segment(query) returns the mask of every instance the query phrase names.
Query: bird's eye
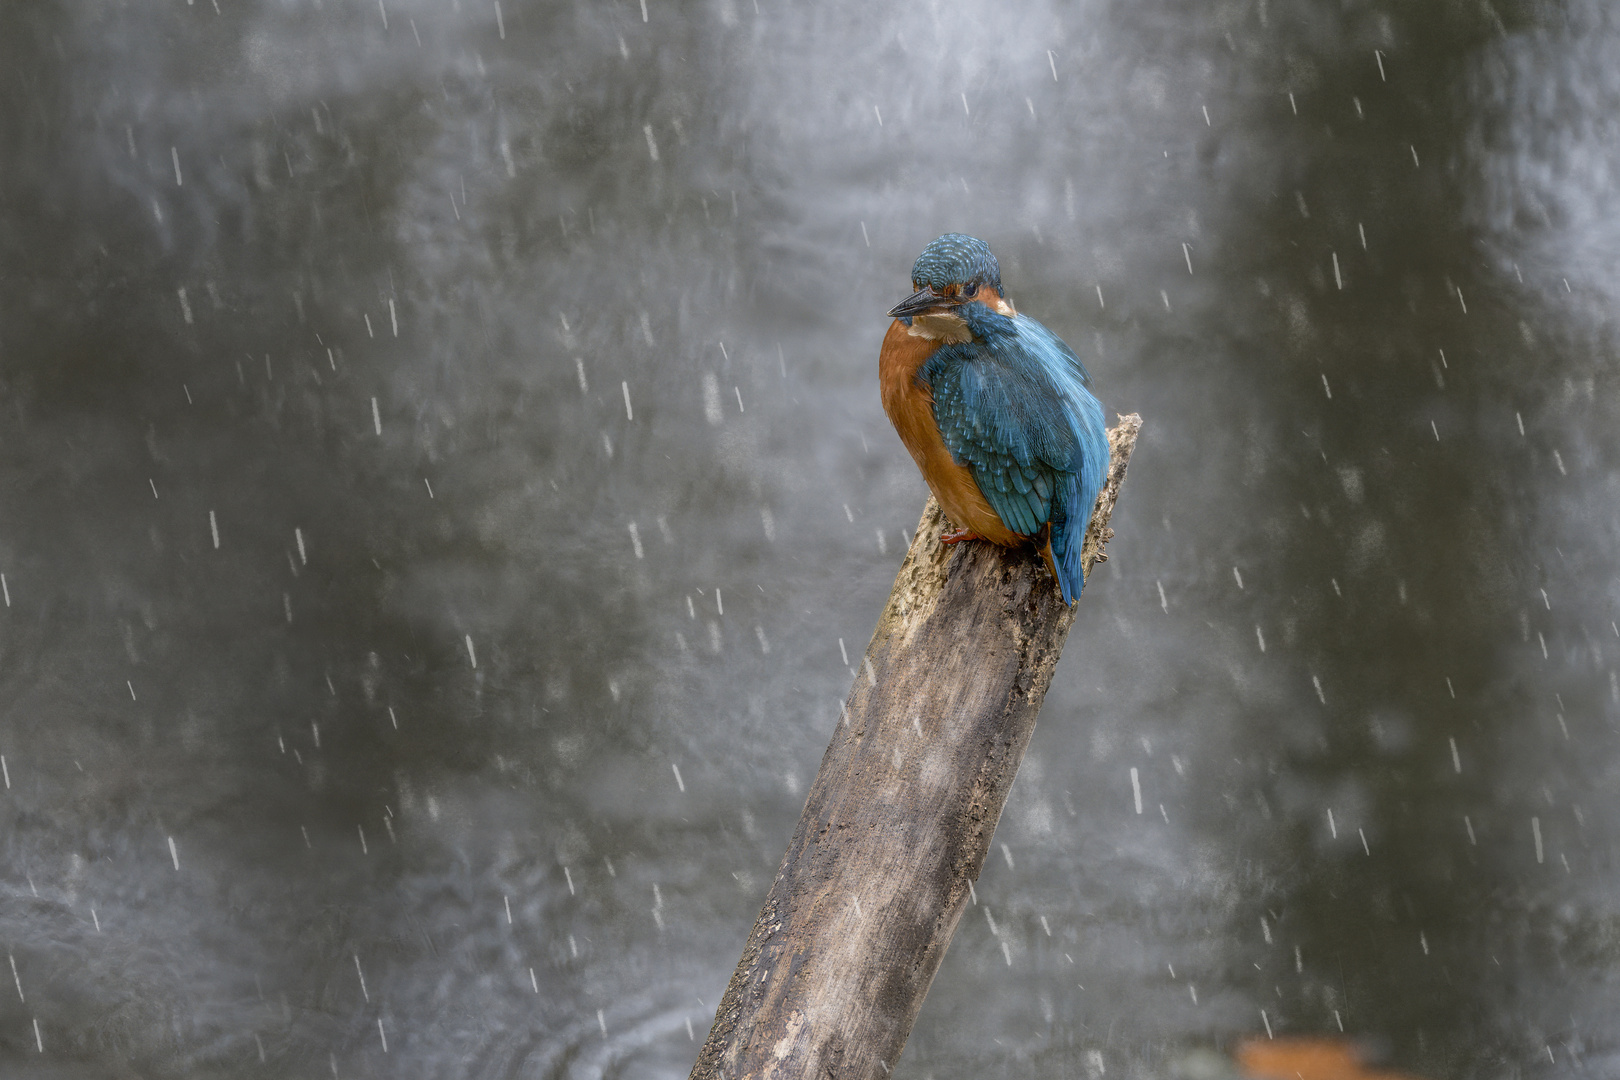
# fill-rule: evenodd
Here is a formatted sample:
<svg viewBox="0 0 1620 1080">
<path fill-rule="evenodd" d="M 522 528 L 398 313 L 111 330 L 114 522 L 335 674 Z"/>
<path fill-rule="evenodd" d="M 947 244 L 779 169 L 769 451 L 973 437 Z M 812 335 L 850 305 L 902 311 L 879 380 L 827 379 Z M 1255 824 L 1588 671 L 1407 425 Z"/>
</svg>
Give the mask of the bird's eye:
<svg viewBox="0 0 1620 1080">
<path fill-rule="evenodd" d="M 969 283 L 963 288 L 962 292 L 964 296 L 970 298 L 976 295 L 979 287 L 976 283 Z"/>
</svg>

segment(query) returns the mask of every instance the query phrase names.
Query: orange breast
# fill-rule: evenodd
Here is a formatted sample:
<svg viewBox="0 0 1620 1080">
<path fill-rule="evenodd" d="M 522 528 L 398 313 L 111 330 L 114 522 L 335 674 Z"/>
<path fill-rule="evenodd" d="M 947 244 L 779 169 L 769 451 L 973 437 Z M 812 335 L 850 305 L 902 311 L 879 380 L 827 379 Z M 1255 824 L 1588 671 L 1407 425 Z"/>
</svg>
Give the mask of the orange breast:
<svg viewBox="0 0 1620 1080">
<path fill-rule="evenodd" d="M 965 528 L 999 545 L 1014 546 L 1023 539 L 1006 527 L 981 493 L 969 470 L 952 460 L 935 419 L 931 394 L 916 373 L 939 346 L 939 342 L 910 334 L 906 325 L 895 319 L 885 337 L 878 360 L 882 404 L 898 434 L 948 518 L 959 528 Z"/>
</svg>

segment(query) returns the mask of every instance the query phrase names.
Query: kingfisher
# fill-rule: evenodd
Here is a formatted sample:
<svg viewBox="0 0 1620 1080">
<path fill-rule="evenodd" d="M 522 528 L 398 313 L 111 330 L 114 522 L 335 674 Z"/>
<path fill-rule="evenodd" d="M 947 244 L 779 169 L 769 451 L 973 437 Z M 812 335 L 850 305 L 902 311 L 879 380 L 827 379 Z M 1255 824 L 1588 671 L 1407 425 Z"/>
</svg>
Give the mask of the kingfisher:
<svg viewBox="0 0 1620 1080">
<path fill-rule="evenodd" d="M 1111 456 L 1102 408 L 1090 389 L 1091 377 L 1077 355 L 1042 323 L 1018 313 L 1003 293 L 999 264 L 984 240 L 950 232 L 931 242 L 917 259 L 911 273 L 913 293 L 887 313 L 893 318 L 878 356 L 882 406 L 955 530 L 941 536 L 948 545 L 977 538 L 1004 546 L 1032 545 L 1039 550 L 1066 604 L 1075 601 L 1084 586 L 1080 550 Z"/>
</svg>

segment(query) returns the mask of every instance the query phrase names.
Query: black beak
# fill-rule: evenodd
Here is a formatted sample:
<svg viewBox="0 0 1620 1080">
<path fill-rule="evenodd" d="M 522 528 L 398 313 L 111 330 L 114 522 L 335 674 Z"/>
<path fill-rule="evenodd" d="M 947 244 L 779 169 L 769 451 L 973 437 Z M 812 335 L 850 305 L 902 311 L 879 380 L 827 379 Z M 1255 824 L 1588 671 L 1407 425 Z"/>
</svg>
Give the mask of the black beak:
<svg viewBox="0 0 1620 1080">
<path fill-rule="evenodd" d="M 924 287 L 890 310 L 887 314 L 894 318 L 911 317 L 926 313 L 944 305 L 953 305 L 960 302 L 957 298 L 940 295 L 930 287 Z"/>
</svg>

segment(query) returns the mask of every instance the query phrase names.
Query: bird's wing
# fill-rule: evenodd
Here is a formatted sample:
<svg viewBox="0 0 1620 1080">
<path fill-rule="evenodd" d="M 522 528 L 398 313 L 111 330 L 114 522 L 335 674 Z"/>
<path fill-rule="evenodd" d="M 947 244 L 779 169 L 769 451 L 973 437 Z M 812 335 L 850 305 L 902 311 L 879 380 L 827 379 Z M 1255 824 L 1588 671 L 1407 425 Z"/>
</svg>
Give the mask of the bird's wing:
<svg viewBox="0 0 1620 1080">
<path fill-rule="evenodd" d="M 940 348 L 921 372 L 932 391 L 936 421 L 952 458 L 970 469 L 983 495 L 1011 531 L 1033 537 L 1050 521 L 1053 551 L 1065 597 L 1080 592 L 1079 550 L 1107 466 L 1108 450 L 1101 407 L 1085 386 L 1089 378 L 1075 354 L 1040 323 L 1021 317 L 986 338 Z"/>
<path fill-rule="evenodd" d="M 987 342 L 974 341 L 941 348 L 923 370 L 932 391 L 936 423 L 953 458 L 970 469 L 987 500 L 1012 532 L 1034 536 L 1051 519 L 1052 499 L 1064 474 L 1073 474 L 1080 448 L 1072 409 L 1059 388 L 1064 380 L 1052 378 L 1044 352 L 1013 336 Z"/>
<path fill-rule="evenodd" d="M 1091 386 L 1091 376 L 1078 356 L 1059 337 L 1038 321 L 1021 316 L 1015 321 L 1019 334 L 1029 341 L 1031 347 L 1039 349 L 1049 357 L 1049 361 L 1058 364 L 1078 381 L 1081 386 L 1089 390 Z"/>
</svg>

